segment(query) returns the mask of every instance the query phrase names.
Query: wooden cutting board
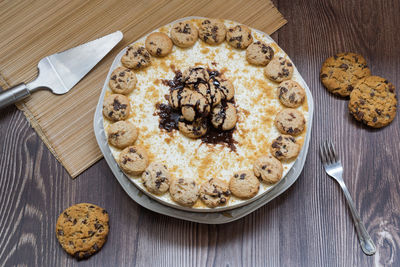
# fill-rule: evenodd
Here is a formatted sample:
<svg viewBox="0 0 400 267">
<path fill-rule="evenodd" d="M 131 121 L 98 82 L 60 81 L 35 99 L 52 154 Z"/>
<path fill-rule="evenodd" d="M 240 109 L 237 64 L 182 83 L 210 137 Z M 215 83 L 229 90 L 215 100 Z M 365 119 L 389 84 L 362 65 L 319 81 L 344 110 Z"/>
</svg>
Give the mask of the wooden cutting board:
<svg viewBox="0 0 400 267">
<path fill-rule="evenodd" d="M 93 130 L 93 118 L 96 105 L 108 70 L 116 54 L 124 47 L 152 30 L 179 18 L 193 15 L 234 20 L 271 34 L 287 22 L 269 0 L 248 1 L 242 0 L 209 1 L 201 0 L 179 1 L 156 0 L 134 1 L 123 0 L 97 1 L 66 0 L 58 1 L 39 0 L 35 1 L 0 1 L 0 86 L 4 89 L 16 84 L 33 80 L 37 74 L 37 63 L 42 58 L 100 37 L 118 30 L 123 32 L 124 38 L 119 45 L 96 66 L 86 77 L 67 94 L 60 96 L 54 95 L 47 91 L 41 91 L 34 94 L 22 103 L 17 104 L 50 150 L 66 169 L 70 175 L 74 178 L 102 157 L 96 142 Z"/>
</svg>

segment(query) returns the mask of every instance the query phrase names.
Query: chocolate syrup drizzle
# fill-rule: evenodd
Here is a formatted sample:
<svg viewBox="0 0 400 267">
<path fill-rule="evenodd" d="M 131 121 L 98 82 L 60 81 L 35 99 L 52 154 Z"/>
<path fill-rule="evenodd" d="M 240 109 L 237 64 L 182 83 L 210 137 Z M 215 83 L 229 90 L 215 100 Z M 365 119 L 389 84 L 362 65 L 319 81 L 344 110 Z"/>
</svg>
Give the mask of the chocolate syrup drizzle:
<svg viewBox="0 0 400 267">
<path fill-rule="evenodd" d="M 212 145 L 221 144 L 227 146 L 232 151 L 236 151 L 236 147 L 237 141 L 233 137 L 233 133 L 236 128 L 227 131 L 223 131 L 214 127 L 211 122 L 211 118 L 207 118 L 207 127 L 208 129 L 206 134 L 200 138 L 203 144 Z M 159 128 L 171 133 L 174 130 L 179 130 L 178 124 L 181 114 L 180 110 L 173 109 L 169 103 L 156 103 L 156 111 L 154 115 L 158 115 L 160 117 L 159 122 Z M 182 78 L 182 72 L 176 69 L 174 78 L 171 80 L 162 80 L 162 83 L 170 88 L 170 94 L 165 95 L 166 100 L 169 100 L 170 95 L 174 90 L 178 90 L 178 101 L 180 102 L 182 98 L 181 93 L 185 87 L 185 83 Z M 219 88 L 220 84 L 215 78 L 222 74 L 216 70 L 207 69 L 209 75 L 216 87 Z M 220 102 L 225 109 L 227 102 L 225 99 Z M 199 80 L 194 86 L 205 82 Z M 234 103 L 234 98 L 228 102 Z M 220 112 L 226 112 L 223 108 Z M 220 91 L 224 94 L 223 90 Z"/>
</svg>

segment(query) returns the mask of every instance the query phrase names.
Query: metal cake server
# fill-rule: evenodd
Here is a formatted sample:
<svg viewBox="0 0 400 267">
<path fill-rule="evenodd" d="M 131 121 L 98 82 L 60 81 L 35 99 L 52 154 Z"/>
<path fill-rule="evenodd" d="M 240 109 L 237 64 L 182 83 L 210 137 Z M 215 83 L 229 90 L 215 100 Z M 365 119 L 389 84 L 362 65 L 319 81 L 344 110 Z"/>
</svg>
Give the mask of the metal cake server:
<svg viewBox="0 0 400 267">
<path fill-rule="evenodd" d="M 55 94 L 65 94 L 77 84 L 91 69 L 121 41 L 123 37 L 122 32 L 118 31 L 113 33 L 65 51 L 48 56 L 40 60 L 38 64 L 38 75 L 35 80 L 27 84 L 23 83 L 17 85 L 0 93 L 0 109 L 28 97 L 34 92 L 40 89 L 48 89 Z"/>
</svg>

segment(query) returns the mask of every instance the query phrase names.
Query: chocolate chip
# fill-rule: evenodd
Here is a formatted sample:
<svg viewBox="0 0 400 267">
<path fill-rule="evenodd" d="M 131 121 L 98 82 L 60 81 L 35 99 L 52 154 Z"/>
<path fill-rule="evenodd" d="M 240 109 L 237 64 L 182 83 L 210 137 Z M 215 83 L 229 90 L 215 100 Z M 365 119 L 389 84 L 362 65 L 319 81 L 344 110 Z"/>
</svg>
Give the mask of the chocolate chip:
<svg viewBox="0 0 400 267">
<path fill-rule="evenodd" d="M 159 189 L 161 185 L 162 181 L 158 179 L 155 181 L 156 188 Z"/>
<path fill-rule="evenodd" d="M 348 65 L 343 63 L 343 65 L 342 63 L 339 67 L 345 70 L 346 70 L 350 67 Z"/>
<path fill-rule="evenodd" d="M 64 236 L 64 234 L 63 230 L 58 230 L 57 233 L 59 236 Z"/>
<path fill-rule="evenodd" d="M 279 143 L 275 141 L 275 142 L 272 143 L 272 148 L 278 148 L 279 147 Z"/>
<path fill-rule="evenodd" d="M 320 77 L 323 79 L 327 77 L 328 77 L 328 75 L 324 73 L 323 74 L 322 73 Z"/>
<path fill-rule="evenodd" d="M 245 172 L 244 174 L 243 172 L 240 176 L 240 179 L 243 180 L 246 176 Z"/>
<path fill-rule="evenodd" d="M 295 93 L 292 93 L 289 97 L 289 99 L 291 102 L 295 102 Z"/>
<path fill-rule="evenodd" d="M 347 91 L 351 91 L 355 88 L 351 85 L 348 85 L 346 89 Z"/>
<path fill-rule="evenodd" d="M 117 111 L 121 109 L 126 109 L 127 107 L 127 105 L 125 104 L 121 104 L 117 98 L 115 98 L 113 104 L 113 108 L 116 112 Z"/>
<path fill-rule="evenodd" d="M 161 55 L 162 49 L 161 48 L 157 48 L 156 53 L 156 55 L 159 55 L 157 56 Z"/>
<path fill-rule="evenodd" d="M 115 75 L 114 74 L 111 78 L 111 80 L 116 80 L 117 76 Z"/>
</svg>

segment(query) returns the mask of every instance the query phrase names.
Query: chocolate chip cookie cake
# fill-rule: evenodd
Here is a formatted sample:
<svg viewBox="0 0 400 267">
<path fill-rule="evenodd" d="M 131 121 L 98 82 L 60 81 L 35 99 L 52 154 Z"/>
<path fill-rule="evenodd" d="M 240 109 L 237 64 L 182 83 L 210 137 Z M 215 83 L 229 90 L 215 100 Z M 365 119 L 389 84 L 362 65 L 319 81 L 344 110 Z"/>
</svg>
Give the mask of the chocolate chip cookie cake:
<svg viewBox="0 0 400 267">
<path fill-rule="evenodd" d="M 148 196 L 169 206 L 192 211 L 219 211 L 242 206 L 262 196 L 283 179 L 294 163 L 301 150 L 307 130 L 309 118 L 306 85 L 291 60 L 269 36 L 239 23 L 222 19 L 190 18 L 164 26 L 131 44 L 119 56 L 119 63 L 110 70 L 103 105 L 104 128 L 110 149 L 120 168 L 130 180 Z"/>
</svg>

